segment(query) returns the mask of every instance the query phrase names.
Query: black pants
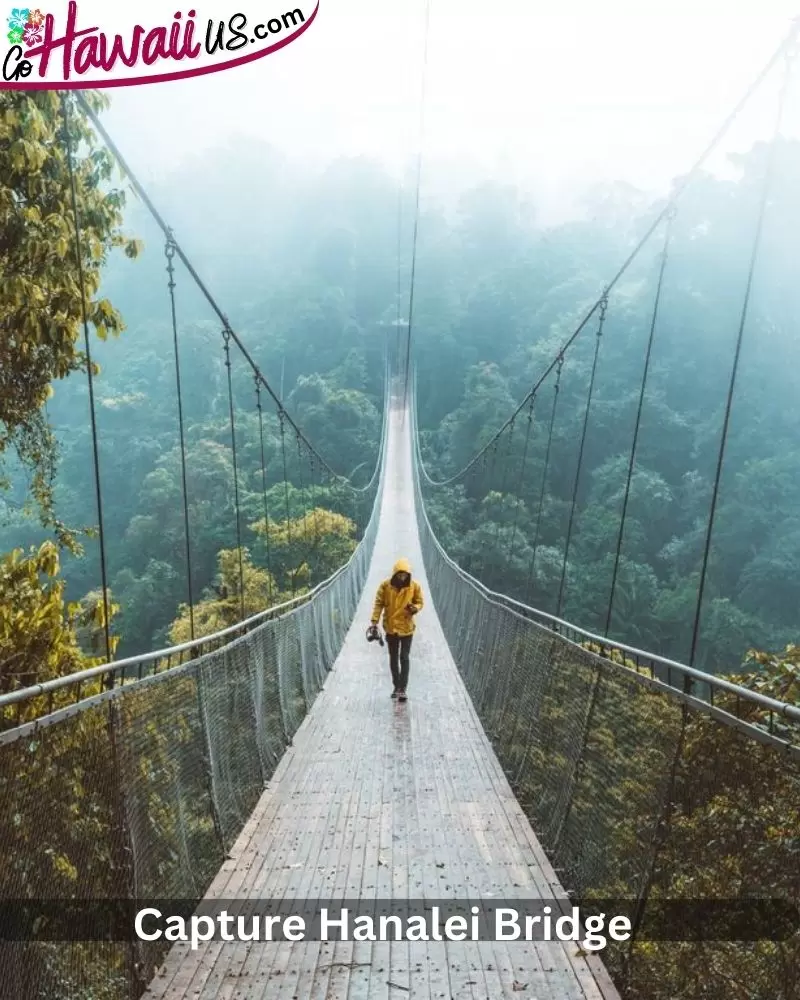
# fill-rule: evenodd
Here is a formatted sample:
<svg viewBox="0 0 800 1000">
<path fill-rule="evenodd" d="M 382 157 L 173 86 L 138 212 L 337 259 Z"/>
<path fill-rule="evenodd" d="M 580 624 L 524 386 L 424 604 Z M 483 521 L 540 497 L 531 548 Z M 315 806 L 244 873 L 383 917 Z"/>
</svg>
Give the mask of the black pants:
<svg viewBox="0 0 800 1000">
<path fill-rule="evenodd" d="M 390 659 L 390 665 L 393 683 L 396 690 L 405 691 L 408 683 L 410 666 L 409 657 L 413 635 L 401 636 L 387 633 L 386 638 L 388 646 Z"/>
</svg>

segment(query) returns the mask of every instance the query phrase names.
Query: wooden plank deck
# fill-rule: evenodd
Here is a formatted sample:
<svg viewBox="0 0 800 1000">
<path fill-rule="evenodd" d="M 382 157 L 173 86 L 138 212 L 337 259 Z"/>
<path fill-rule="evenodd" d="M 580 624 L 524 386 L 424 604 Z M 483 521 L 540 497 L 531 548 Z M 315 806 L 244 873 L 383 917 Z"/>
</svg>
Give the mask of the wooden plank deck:
<svg viewBox="0 0 800 1000">
<path fill-rule="evenodd" d="M 329 679 L 207 895 L 217 899 L 362 899 L 524 898 L 542 900 L 566 896 L 510 788 L 453 663 L 427 588 L 415 521 L 408 426 L 394 410 L 388 450 L 388 473 L 373 563 L 355 621 Z M 146 995 L 146 1000 L 341 1000 L 417 998 L 470 998 L 474 1000 L 619 1000 L 599 958 L 580 956 L 576 944 L 509 942 L 348 943 L 303 941 L 249 944 L 210 942 L 193 953 L 187 945 L 175 945 Z M 412 648 L 408 703 L 393 702 L 386 650 L 364 640 L 375 589 L 399 556 L 408 556 L 427 597 Z"/>
</svg>

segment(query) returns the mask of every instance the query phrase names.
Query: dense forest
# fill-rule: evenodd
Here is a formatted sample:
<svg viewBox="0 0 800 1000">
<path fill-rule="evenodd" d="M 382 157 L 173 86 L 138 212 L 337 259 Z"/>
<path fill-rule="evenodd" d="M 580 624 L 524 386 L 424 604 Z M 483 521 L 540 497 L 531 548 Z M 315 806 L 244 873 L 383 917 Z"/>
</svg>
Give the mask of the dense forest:
<svg viewBox="0 0 800 1000">
<path fill-rule="evenodd" d="M 187 510 L 184 497 L 169 274 L 164 238 L 79 113 L 73 123 L 82 242 L 114 653 L 131 655 L 190 637 L 185 522 L 189 522 L 194 630 L 204 635 L 309 589 L 347 561 L 369 517 L 369 493 L 352 492 L 330 470 L 366 488 L 379 455 L 385 354 L 395 352 L 407 324 L 412 258 L 413 188 L 367 160 L 339 160 L 316 172 L 251 143 L 214 149 L 150 185 L 150 192 L 284 406 L 320 454 L 311 454 L 265 394 L 260 418 L 252 371 L 234 349 L 229 372 L 221 324 L 175 259 L 175 311 L 181 367 Z M 494 449 L 463 478 L 457 474 L 509 418 L 663 205 L 624 183 L 595 189 L 574 221 L 542 228 L 531 195 L 489 180 L 450 205 L 424 198 L 418 228 L 412 332 L 422 449 L 430 477 L 454 484 L 424 491 L 433 526 L 449 555 L 488 585 L 551 612 L 556 609 L 595 334 L 591 323 L 564 362 L 548 461 L 548 433 L 554 386 L 551 378 Z M 0 692 L 70 672 L 105 658 L 92 435 L 80 289 L 72 254 L 70 167 L 56 95 L 5 93 L 0 104 Z M 681 660 L 687 656 L 722 417 L 751 251 L 766 149 L 760 145 L 731 159 L 732 178 L 703 174 L 688 188 L 673 225 L 617 585 L 612 635 Z M 800 142 L 783 142 L 754 282 L 713 540 L 698 665 L 719 673 L 736 672 L 751 648 L 776 649 L 795 641 L 800 589 L 799 449 L 800 388 L 794 323 L 800 304 L 793 243 L 800 220 L 796 183 Z M 692 850 L 708 875 L 703 894 L 785 893 L 796 852 L 794 773 L 776 753 L 754 766 L 756 743 L 723 726 L 677 722 L 676 701 L 653 715 L 612 697 L 587 746 L 599 776 L 577 800 L 580 821 L 600 810 L 610 892 L 632 848 L 663 821 L 659 803 L 630 809 L 631 792 L 654 796 L 653 765 L 642 747 L 679 732 L 671 838 L 657 882 L 664 894 L 680 895 L 695 877 Z M 608 301 L 566 575 L 565 618 L 602 632 L 662 245 L 659 237 L 648 244 Z M 92 831 L 74 823 L 73 806 L 87 794 L 86 772 L 110 770 L 105 716 L 82 728 L 50 727 L 51 744 L 17 740 L 1 775 L 7 806 L 0 831 L 20 862 L 0 869 L 14 891 L 18 869 L 35 884 L 104 886 L 115 825 L 113 782 L 97 779 Z M 732 979 L 739 996 L 797 998 L 790 961 L 776 990 L 776 948 L 757 966 L 718 950 L 713 971 L 672 950 L 644 945 L 645 971 L 629 996 L 708 998 L 709 982 Z M 178 862 L 176 823 L 167 805 L 184 775 L 168 760 L 173 719 L 153 688 L 143 688 L 158 787 L 144 786 L 145 814 L 168 817 L 152 836 L 165 858 L 159 878 Z M 546 826 L 542 782 L 560 787 L 573 750 L 556 744 L 576 676 L 553 671 L 546 720 L 554 732 L 516 790 L 540 833 Z M 533 671 L 522 670 L 520 691 L 486 685 L 490 732 L 494 699 L 515 716 L 499 751 L 508 771 L 522 753 Z M 783 655 L 756 654 L 743 684 L 788 701 L 798 701 L 797 647 Z M 57 858 L 38 852 L 39 802 L 45 802 Z M 246 725 L 226 723 L 219 732 L 236 731 L 243 759 L 252 750 Z M 97 962 L 98 997 L 116 996 Z M 192 735 L 198 762 L 205 752 L 200 723 Z M 530 638 L 507 654 L 525 664 Z M 199 802 L 200 763 L 187 786 Z M 65 752 L 55 768 L 41 745 Z M 224 855 L 208 856 L 209 878 Z M 718 865 L 706 865 L 712 836 Z"/>
<path fill-rule="evenodd" d="M 761 145 L 735 159 L 738 181 L 704 176 L 690 186 L 678 207 L 667 260 L 626 523 L 611 635 L 685 662 L 688 655 L 702 553 L 724 409 L 753 238 L 766 149 Z M 484 192 L 455 230 L 441 231 L 436 262 L 428 256 L 420 268 L 418 366 L 428 471 L 439 481 L 459 471 L 505 421 L 555 355 L 661 205 L 649 205 L 634 191 L 619 187 L 595 199 L 585 220 L 541 233 L 521 222 L 522 208 L 515 192 Z M 714 671 L 736 669 L 748 647 L 781 645 L 795 639 L 798 580 L 798 372 L 788 360 L 796 348 L 797 283 L 793 280 L 791 242 L 799 211 L 795 186 L 798 144 L 786 142 L 779 147 L 779 168 L 754 279 L 713 537 L 698 664 Z M 597 323 L 593 321 L 565 359 L 544 499 L 538 518 L 555 374 L 536 397 L 524 482 L 520 481 L 527 411 L 473 473 L 449 489 L 428 492 L 437 530 L 448 552 L 486 583 L 549 612 L 555 611 Z M 663 240 L 659 232 L 610 296 L 584 453 L 568 571 L 564 617 L 594 631 L 603 629 Z M 452 297 L 446 305 L 431 272 Z M 436 379 L 444 371 L 456 373 L 453 381 Z"/>
<path fill-rule="evenodd" d="M 383 349 L 407 317 L 412 193 L 370 161 L 341 159 L 320 173 L 299 170 L 274 149 L 220 148 L 155 185 L 151 192 L 290 413 L 334 469 L 362 485 L 370 476 L 380 436 Z M 660 207 L 644 194 L 623 184 L 598 189 L 585 199 L 582 219 L 542 230 L 529 196 L 489 181 L 463 195 L 455 211 L 425 200 L 419 225 L 413 333 L 425 458 L 434 479 L 456 473 L 507 419 Z M 612 635 L 678 659 L 686 658 L 725 395 L 752 241 L 765 148 L 731 158 L 736 180 L 703 175 L 687 189 L 674 224 L 627 519 Z M 108 572 L 121 655 L 165 644 L 187 594 L 173 349 L 164 241 L 146 211 L 105 163 L 101 183 L 114 186 L 119 247 L 107 246 L 93 319 L 105 339 L 92 338 Z M 800 161 L 800 144 L 786 141 L 779 149 L 779 169 L 754 284 L 715 529 L 698 664 L 716 671 L 735 669 L 749 647 L 774 648 L 793 640 L 800 593 L 798 369 L 791 361 L 798 292 L 792 248 L 800 207 L 792 181 Z M 456 559 L 491 586 L 554 612 L 594 336 L 590 325 L 565 363 L 546 488 L 538 517 L 552 379 L 537 398 L 524 478 L 520 477 L 523 430 L 472 477 L 428 496 L 440 540 Z M 661 245 L 653 238 L 609 301 L 570 554 L 565 616 L 588 629 L 602 628 Z M 91 618 L 100 585 L 86 373 L 54 381 L 46 409 L 59 460 L 49 470 L 33 433 L 4 435 L 0 551 L 28 551 L 53 536 L 62 545 L 65 596 Z M 221 556 L 236 546 L 227 388 L 220 325 L 177 261 L 175 280 L 183 384 L 194 594 L 213 601 L 220 588 Z M 244 539 L 252 569 L 266 571 L 258 423 L 250 372 L 233 358 Z M 351 521 L 331 523 L 333 551 L 305 571 L 305 584 L 332 569 L 340 536 L 355 537 L 353 507 L 310 485 L 314 472 L 295 451 L 289 465 L 291 519 L 319 507 Z M 281 542 L 276 514 L 275 567 L 254 587 L 255 604 L 296 589 L 300 555 Z M 284 512 L 279 427 L 273 411 L 266 442 L 269 510 Z M 225 192 L 256 188 L 263 193 L 240 212 Z M 42 484 L 50 474 L 54 483 L 42 517 Z M 49 262 L 55 280 L 72 281 L 68 271 Z"/>
<path fill-rule="evenodd" d="M 233 317 L 246 347 L 280 395 L 287 410 L 332 469 L 361 489 L 370 479 L 378 453 L 384 389 L 384 302 L 395 298 L 386 288 L 356 286 L 354 274 L 377 254 L 390 253 L 367 223 L 376 200 L 392 203 L 388 180 L 369 167 L 334 167 L 322 182 L 333 210 L 324 231 L 304 249 L 296 234 L 311 231 L 309 217 L 293 220 L 292 235 L 272 245 L 241 234 L 239 218 L 220 226 L 209 212 L 200 228 L 184 177 L 175 177 L 155 198 L 175 209 L 173 222 L 202 273 Z M 164 238 L 128 191 L 126 211 L 116 209 L 116 228 L 138 239 L 113 235 L 108 219 L 105 268 L 93 275 L 98 291 L 92 318 L 114 317 L 92 340 L 100 474 L 113 627 L 118 655 L 136 654 L 186 637 L 187 578 L 175 369 Z M 100 572 L 88 383 L 82 353 L 76 348 L 71 377 L 53 382 L 37 408 L 10 415 L 2 452 L 4 481 L 0 550 L 8 553 L 2 603 L 12 607 L 46 565 L 42 607 L 49 596 L 65 601 L 88 655 L 101 654 Z M 231 353 L 247 613 L 254 613 L 320 581 L 347 560 L 366 515 L 362 498 L 336 484 L 287 426 L 285 442 L 272 400 L 262 392 L 265 470 L 262 478 L 260 428 L 252 372 L 235 349 Z M 234 550 L 237 537 L 228 389 L 221 329 L 178 260 L 175 269 L 193 586 L 199 634 L 240 619 Z M 104 158 L 101 177 L 92 175 L 87 157 L 85 177 L 87 200 L 95 184 L 113 185 L 113 205 L 121 205 L 126 192 Z M 358 223 L 364 244 L 358 261 L 343 262 L 338 242 Z M 240 156 L 233 149 L 220 151 L 211 176 L 223 176 Z M 74 276 L 67 265 L 62 273 L 40 274 L 41 283 L 61 281 L 74 293 Z M 17 679 L 35 676 L 32 642 L 28 654 L 13 672 Z M 43 121 L 42 147 L 56 139 L 57 114 Z M 32 116 L 47 99 L 16 99 L 12 104 Z M 249 167 L 266 170 L 274 153 L 257 151 Z M 310 213 L 311 191 L 289 199 Z M 302 540 L 310 534 L 323 537 L 310 556 Z M 270 516 L 268 539 L 264 527 L 265 502 Z"/>
</svg>

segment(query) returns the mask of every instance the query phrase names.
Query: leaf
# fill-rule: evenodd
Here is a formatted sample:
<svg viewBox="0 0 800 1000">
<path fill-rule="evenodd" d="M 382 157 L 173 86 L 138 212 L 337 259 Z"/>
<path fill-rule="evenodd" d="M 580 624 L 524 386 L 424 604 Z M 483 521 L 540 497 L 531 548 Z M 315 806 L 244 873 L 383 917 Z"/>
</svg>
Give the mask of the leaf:
<svg viewBox="0 0 800 1000">
<path fill-rule="evenodd" d="M 144 250 L 144 244 L 142 240 L 136 239 L 127 241 L 123 250 L 127 258 L 133 259 L 137 258 Z"/>
</svg>

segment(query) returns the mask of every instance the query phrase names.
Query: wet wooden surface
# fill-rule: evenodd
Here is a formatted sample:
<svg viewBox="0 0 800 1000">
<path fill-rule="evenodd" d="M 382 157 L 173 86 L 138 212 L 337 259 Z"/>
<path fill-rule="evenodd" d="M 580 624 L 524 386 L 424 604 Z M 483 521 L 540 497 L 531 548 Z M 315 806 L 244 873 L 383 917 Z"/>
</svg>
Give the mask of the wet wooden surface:
<svg viewBox="0 0 800 1000">
<path fill-rule="evenodd" d="M 427 589 L 414 516 L 409 438 L 399 412 L 392 415 L 388 472 L 373 564 L 355 621 L 329 679 L 207 895 L 219 899 L 442 899 L 565 898 L 554 874 L 510 788 L 453 663 Z M 599 959 L 582 957 L 576 944 L 509 942 L 346 943 L 305 941 L 298 943 L 209 943 L 192 953 L 186 945 L 175 946 L 145 997 L 149 1000 L 246 1000 L 326 998 L 464 998 L 534 1000 L 619 1000 Z M 408 703 L 392 702 L 387 651 L 363 638 L 377 586 L 399 556 L 408 556 L 428 602 L 419 617 L 412 650 Z"/>
</svg>

